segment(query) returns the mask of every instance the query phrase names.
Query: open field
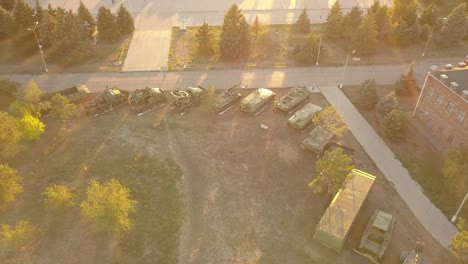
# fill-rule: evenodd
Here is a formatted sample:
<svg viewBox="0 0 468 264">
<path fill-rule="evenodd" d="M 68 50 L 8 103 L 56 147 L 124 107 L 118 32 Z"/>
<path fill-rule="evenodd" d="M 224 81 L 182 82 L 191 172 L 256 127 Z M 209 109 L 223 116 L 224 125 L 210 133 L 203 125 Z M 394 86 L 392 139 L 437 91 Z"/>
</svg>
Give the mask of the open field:
<svg viewBox="0 0 468 264">
<path fill-rule="evenodd" d="M 360 112 L 367 121 L 376 131 L 380 135 L 402 163 L 408 170 L 413 179 L 417 181 L 433 204 L 437 206 L 446 216 L 449 220 L 452 217 L 461 201 L 454 197 L 451 192 L 440 186 L 444 186 L 443 182 L 441 169 L 443 165 L 444 158 L 442 154 L 436 150 L 434 146 L 421 134 L 415 126 L 415 122 L 410 118 L 417 100 L 417 95 L 413 96 L 405 96 L 400 98 L 400 104 L 407 117 L 407 133 L 404 140 L 400 142 L 393 142 L 386 139 L 378 121 L 375 111 L 364 109 L 358 105 L 359 96 L 358 91 L 360 86 L 344 86 L 343 91 Z M 377 90 L 379 97 L 383 97 L 394 88 L 391 86 L 378 86 Z M 465 218 L 468 217 L 468 211 L 465 206 L 459 215 Z"/>
<path fill-rule="evenodd" d="M 185 64 L 188 70 L 233 69 L 250 69 L 273 68 L 300 67 L 306 66 L 297 62 L 292 54 L 295 47 L 304 43 L 308 36 L 307 34 L 297 34 L 292 29 L 293 25 L 263 25 L 258 38 L 253 42 L 251 56 L 245 61 L 234 63 L 223 62 L 219 58 L 219 36 L 221 32 L 221 26 L 210 26 L 215 53 L 211 58 L 200 57 L 196 54 L 197 44 L 195 36 L 198 27 L 187 27 L 185 31 L 181 31 L 178 27 L 173 27 L 172 40 L 168 63 L 168 70 L 183 70 Z M 468 47 L 468 40 L 463 40 L 458 46 L 450 48 L 437 47 L 432 39 L 424 57 L 421 56 L 426 44 L 426 40 L 407 47 L 401 47 L 387 43 L 379 43 L 375 55 L 359 58 L 359 60 L 349 60 L 349 65 L 370 65 L 410 63 L 415 60 L 434 58 L 455 57 L 465 53 Z M 326 66 L 342 66 L 345 62 L 346 54 L 353 49 L 351 40 L 342 38 L 338 39 L 331 39 L 323 37 L 319 60 L 319 65 Z M 317 35 L 323 34 L 323 24 L 311 24 L 311 32 Z"/>
<path fill-rule="evenodd" d="M 120 72 L 123 65 L 116 65 L 114 64 L 122 54 L 121 60 L 124 61 L 133 35 L 129 35 L 124 37 L 115 43 L 106 43 L 100 42 L 92 47 L 94 53 L 91 57 L 81 62 L 65 66 L 64 63 L 68 60 L 73 60 L 69 56 L 74 56 L 71 54 L 59 59 L 49 59 L 47 50 L 44 51 L 44 56 L 50 73 L 67 73 L 90 72 Z M 34 39 L 32 39 L 32 45 L 25 51 L 16 49 L 11 41 L 7 40 L 0 41 L 0 49 L 4 56 L 0 56 L 0 72 L 5 73 L 41 73 L 45 72 L 43 63 Z"/>
<path fill-rule="evenodd" d="M 19 258 L 8 257 L 6 263 L 266 263 L 354 263 L 365 264 L 361 257 L 354 253 L 368 220 L 377 207 L 397 217 L 396 229 L 382 263 L 389 264 L 398 263 L 400 251 L 411 249 L 416 239 L 425 241 L 425 257 L 428 263 L 456 263 L 454 257 L 431 238 L 350 133 L 345 135 L 344 143 L 356 149 L 355 164 L 357 168 L 375 174 L 377 178 L 354 225 L 344 250 L 340 255 L 321 246 L 312 239 L 315 227 L 330 202 L 324 195 L 314 195 L 307 185 L 315 176 L 315 155 L 300 149 L 299 145 L 311 128 L 303 133 L 290 128 L 286 122 L 288 115 L 269 106 L 256 117 L 240 112 L 236 106 L 220 116 L 204 112 L 202 108 L 192 109 L 181 117 L 167 106 L 138 117 L 126 106 L 96 117 L 82 117 L 73 121 L 64 130 L 52 119 L 46 117 L 47 132 L 40 141 L 31 144 L 10 163 L 24 177 L 25 191 L 9 210 L 0 215 L 0 223 L 15 223 L 24 218 L 45 230 L 44 235 L 31 254 L 24 254 Z M 119 242 L 91 232 L 86 224 L 82 223 L 78 207 L 60 214 L 44 210 L 40 195 L 49 184 L 64 184 L 78 187 L 80 191 L 79 200 L 83 199 L 85 189 L 92 178 L 101 181 L 116 178 L 131 189 L 133 198 L 139 201 L 135 218 L 135 228 L 126 238 Z M 309 101 L 324 107 L 329 103 L 319 94 L 314 94 Z M 260 129 L 260 123 L 269 126 L 268 130 Z M 277 88 L 278 97 L 287 92 Z M 251 90 L 243 90 L 245 96 Z"/>
</svg>

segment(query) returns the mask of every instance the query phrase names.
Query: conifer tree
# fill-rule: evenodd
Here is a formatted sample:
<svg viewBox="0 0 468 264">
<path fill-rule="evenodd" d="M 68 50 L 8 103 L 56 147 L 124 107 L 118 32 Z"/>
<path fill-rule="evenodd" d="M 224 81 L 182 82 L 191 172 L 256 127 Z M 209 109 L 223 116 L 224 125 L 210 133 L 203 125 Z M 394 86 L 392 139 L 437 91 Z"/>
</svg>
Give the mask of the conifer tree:
<svg viewBox="0 0 468 264">
<path fill-rule="evenodd" d="M 448 47 L 457 45 L 460 40 L 464 37 L 467 29 L 467 17 L 465 16 L 466 4 L 462 3 L 453 9 L 451 13 L 447 18 L 445 25 L 442 28 L 439 34 L 437 43 L 442 46 L 446 46 Z"/>
<path fill-rule="evenodd" d="M 364 55 L 370 55 L 375 53 L 377 45 L 377 37 L 378 33 L 376 28 L 374 16 L 372 13 L 368 13 L 364 18 L 358 28 L 355 36 L 354 37 L 354 43 L 355 47 L 359 54 Z"/>
<path fill-rule="evenodd" d="M 438 15 L 436 7 L 434 3 L 432 3 L 424 10 L 419 19 L 419 20 L 420 25 L 428 25 L 431 27 L 435 26 L 437 21 Z"/>
<path fill-rule="evenodd" d="M 121 5 L 118 11 L 116 21 L 118 25 L 119 29 L 119 31 L 122 35 L 126 35 L 132 33 L 134 30 L 134 22 L 133 18 L 127 9 L 122 5 Z"/>
<path fill-rule="evenodd" d="M 303 64 L 311 64 L 316 62 L 318 49 L 318 43 L 317 38 L 314 34 L 310 34 L 308 38 L 305 42 L 304 44 L 295 55 L 296 60 L 300 63 Z"/>
<path fill-rule="evenodd" d="M 214 52 L 213 47 L 212 36 L 208 25 L 205 21 L 201 27 L 200 26 L 196 34 L 196 37 L 198 46 L 197 51 L 198 55 L 203 56 L 209 56 L 213 55 Z"/>
<path fill-rule="evenodd" d="M 23 0 L 17 0 L 15 6 L 13 10 L 13 17 L 15 25 L 17 30 L 26 31 L 28 27 L 29 28 L 34 27 L 34 23 L 36 22 L 33 16 L 34 13 L 32 8 Z"/>
<path fill-rule="evenodd" d="M 111 11 L 103 6 L 104 7 L 100 7 L 98 12 L 97 19 L 97 27 L 100 40 L 101 39 L 105 41 L 115 42 L 120 36 L 120 34 L 118 26 L 116 22 L 116 18 L 111 12 Z"/>
<path fill-rule="evenodd" d="M 88 23 L 90 27 L 92 27 L 96 25 L 95 19 L 94 18 L 89 10 L 84 4 L 82 1 L 80 1 L 77 14 L 80 20 L 83 24 L 86 23 Z"/>
<path fill-rule="evenodd" d="M 261 27 L 260 22 L 259 24 L 258 16 L 255 16 L 255 18 L 254 22 L 252 26 L 252 31 L 254 39 L 255 42 L 258 38 L 260 33 Z"/>
<path fill-rule="evenodd" d="M 343 24 L 344 32 L 346 36 L 350 36 L 354 35 L 354 34 L 361 23 L 362 17 L 363 12 L 360 9 L 358 5 L 354 5 L 350 12 L 345 15 L 343 20 Z"/>
<path fill-rule="evenodd" d="M 401 20 L 405 21 L 408 25 L 409 26 L 411 26 L 416 22 L 417 18 L 417 5 L 415 1 L 416 0 L 393 0 L 393 4 L 392 15 L 393 22 L 396 22 Z"/>
<path fill-rule="evenodd" d="M 245 58 L 250 55 L 251 43 L 251 37 L 250 28 L 246 21 L 244 16 L 239 8 L 236 4 L 233 4 L 225 15 L 221 33 L 220 38 L 219 46 L 221 58 L 225 60 L 232 60 Z"/>
<path fill-rule="evenodd" d="M 299 16 L 297 21 L 294 26 L 295 33 L 296 32 L 302 34 L 306 34 L 310 32 L 310 20 L 308 16 L 306 8 L 304 8 L 302 12 Z"/>
<path fill-rule="evenodd" d="M 337 0 L 336 1 L 332 6 L 329 11 L 326 22 L 326 32 L 328 36 L 333 37 L 338 37 L 342 36 L 343 30 L 343 16 L 340 2 L 341 1 Z"/>
</svg>

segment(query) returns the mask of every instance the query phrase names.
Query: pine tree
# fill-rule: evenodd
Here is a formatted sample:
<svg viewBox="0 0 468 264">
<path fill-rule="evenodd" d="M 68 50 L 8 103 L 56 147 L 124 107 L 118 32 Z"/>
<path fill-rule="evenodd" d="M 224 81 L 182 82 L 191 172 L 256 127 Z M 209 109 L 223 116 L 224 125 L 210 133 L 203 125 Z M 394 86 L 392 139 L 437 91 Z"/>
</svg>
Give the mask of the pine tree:
<svg viewBox="0 0 468 264">
<path fill-rule="evenodd" d="M 381 123 L 382 128 L 385 134 L 389 139 L 394 140 L 400 140 L 404 137 L 405 125 L 405 121 L 404 116 L 402 111 L 398 109 L 393 109 L 387 114 L 382 118 Z"/>
<path fill-rule="evenodd" d="M 420 25 L 428 25 L 431 27 L 435 26 L 437 21 L 438 15 L 436 7 L 434 3 L 432 3 L 424 10 L 419 19 L 419 20 Z"/>
<path fill-rule="evenodd" d="M 299 50 L 295 53 L 295 57 L 298 62 L 302 64 L 312 64 L 316 62 L 318 49 L 318 43 L 317 38 L 314 34 L 310 34 L 303 46 L 299 48 Z"/>
<path fill-rule="evenodd" d="M 0 8 L 0 39 L 1 39 L 13 33 L 13 29 L 12 28 L 14 24 L 13 23 L 13 18 L 10 12 L 9 12 L 1 7 Z"/>
<path fill-rule="evenodd" d="M 221 33 L 220 38 L 219 46 L 221 58 L 225 60 L 232 60 L 245 58 L 249 56 L 251 47 L 251 39 L 250 28 L 246 21 L 244 16 L 239 8 L 236 4 L 233 4 L 225 15 Z"/>
<path fill-rule="evenodd" d="M 100 40 L 101 39 L 105 41 L 108 41 L 113 42 L 119 39 L 120 35 L 119 29 L 116 21 L 116 17 L 112 14 L 110 10 L 104 7 L 100 7 L 98 12 L 97 19 L 97 27 Z"/>
<path fill-rule="evenodd" d="M 359 54 L 364 55 L 370 55 L 375 53 L 377 45 L 377 37 L 378 33 L 376 28 L 374 16 L 372 13 L 368 13 L 364 18 L 358 28 L 356 33 L 354 37 L 354 45 Z"/>
<path fill-rule="evenodd" d="M 208 24 L 205 21 L 203 24 L 198 30 L 195 37 L 196 37 L 198 46 L 197 50 L 197 54 L 201 56 L 209 56 L 213 55 L 214 52 L 212 38 Z"/>
<path fill-rule="evenodd" d="M 409 26 L 411 26 L 416 22 L 417 18 L 417 5 L 415 1 L 416 0 L 393 0 L 393 4 L 392 15 L 393 22 L 396 22 L 401 20 L 405 21 L 408 25 Z"/>
<path fill-rule="evenodd" d="M 408 71 L 401 76 L 399 80 L 395 83 L 395 91 L 396 95 L 402 96 L 403 95 L 413 95 L 417 94 L 418 90 L 417 83 L 415 76 L 414 68 L 415 66 L 415 62 L 413 61 Z"/>
<path fill-rule="evenodd" d="M 439 33 L 438 39 L 437 41 L 439 45 L 449 47 L 456 46 L 461 39 L 465 36 L 467 23 L 467 17 L 465 16 L 466 4 L 462 3 L 455 8 L 453 10 L 449 16 L 448 16 L 445 24 L 442 28 Z"/>
<path fill-rule="evenodd" d="M 259 24 L 258 16 L 255 16 L 255 18 L 254 22 L 252 26 L 252 32 L 254 37 L 254 41 L 256 41 L 258 38 L 260 33 L 261 27 L 260 22 Z"/>
<path fill-rule="evenodd" d="M 360 9 L 358 5 L 354 5 L 350 12 L 345 15 L 343 21 L 344 34 L 347 36 L 353 36 L 357 29 L 361 23 L 362 17 L 363 12 Z"/>
<path fill-rule="evenodd" d="M 382 117 L 383 117 L 395 109 L 399 109 L 399 102 L 396 96 L 395 91 L 392 91 L 379 101 L 377 105 L 377 110 L 381 118 Z"/>
<path fill-rule="evenodd" d="M 34 26 L 35 21 L 33 15 L 34 13 L 31 7 L 23 0 L 17 0 L 13 12 L 13 16 L 15 25 L 17 30 L 27 31 L 27 28 L 35 27 Z"/>
<path fill-rule="evenodd" d="M 77 13 L 80 20 L 83 24 L 86 23 L 88 23 L 90 27 L 92 27 L 96 25 L 95 19 L 94 18 L 89 10 L 84 4 L 81 0 L 79 5 L 78 12 L 79 13 Z"/>
<path fill-rule="evenodd" d="M 131 34 L 134 30 L 134 22 L 133 18 L 127 9 L 122 5 L 121 5 L 118 11 L 117 18 L 116 18 L 120 33 L 123 35 Z"/>
<path fill-rule="evenodd" d="M 373 4 L 369 7 L 367 11 L 369 12 L 367 13 L 373 13 L 375 15 L 382 6 L 381 6 L 379 1 L 378 0 L 374 0 Z"/>
<path fill-rule="evenodd" d="M 300 15 L 299 14 L 298 21 L 295 23 L 294 28 L 295 32 L 298 33 L 302 34 L 306 34 L 310 32 L 310 20 L 307 13 L 307 9 L 305 7 Z"/>
<path fill-rule="evenodd" d="M 38 0 L 36 0 L 35 6 L 33 12 L 34 10 L 34 14 L 36 21 L 41 21 L 42 19 L 42 15 L 43 17 L 44 10 L 40 4 Z"/>
<path fill-rule="evenodd" d="M 326 32 L 328 36 L 333 37 L 338 37 L 342 36 L 343 30 L 343 16 L 340 2 L 341 1 L 337 0 L 336 1 L 332 6 L 329 11 L 326 22 Z"/>
<path fill-rule="evenodd" d="M 381 7 L 380 7 L 376 13 L 375 14 L 375 20 L 377 28 L 378 34 L 379 39 L 388 39 L 391 37 L 393 28 L 392 27 L 391 20 L 389 15 L 389 11 L 388 7 L 385 5 Z"/>
<path fill-rule="evenodd" d="M 359 98 L 360 104 L 364 107 L 368 109 L 370 109 L 374 108 L 378 100 L 378 97 L 374 79 L 368 79 L 362 84 L 360 89 L 359 92 L 360 97 Z"/>
<path fill-rule="evenodd" d="M 414 23 L 413 25 L 409 26 L 408 25 L 405 21 L 401 21 L 394 27 L 393 32 L 393 36 L 397 44 L 401 46 L 405 46 L 413 44 L 418 42 L 421 41 L 421 32 L 422 30 L 419 24 L 420 23 Z"/>
<path fill-rule="evenodd" d="M 12 11 L 15 5 L 16 0 L 0 0 L 0 7 L 1 7 L 6 10 L 8 11 Z"/>
</svg>

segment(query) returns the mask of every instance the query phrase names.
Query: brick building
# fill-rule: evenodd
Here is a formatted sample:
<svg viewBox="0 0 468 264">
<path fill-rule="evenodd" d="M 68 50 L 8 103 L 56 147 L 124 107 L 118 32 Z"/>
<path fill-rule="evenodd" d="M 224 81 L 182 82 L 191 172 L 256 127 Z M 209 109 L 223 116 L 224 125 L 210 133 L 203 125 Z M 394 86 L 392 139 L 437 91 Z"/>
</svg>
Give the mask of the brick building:
<svg viewBox="0 0 468 264">
<path fill-rule="evenodd" d="M 425 79 L 424 84 L 413 112 L 413 116 L 422 126 L 432 143 L 444 152 L 452 146 L 457 146 L 462 144 L 468 147 L 468 68 L 456 68 L 451 70 L 435 71 L 429 72 Z"/>
</svg>

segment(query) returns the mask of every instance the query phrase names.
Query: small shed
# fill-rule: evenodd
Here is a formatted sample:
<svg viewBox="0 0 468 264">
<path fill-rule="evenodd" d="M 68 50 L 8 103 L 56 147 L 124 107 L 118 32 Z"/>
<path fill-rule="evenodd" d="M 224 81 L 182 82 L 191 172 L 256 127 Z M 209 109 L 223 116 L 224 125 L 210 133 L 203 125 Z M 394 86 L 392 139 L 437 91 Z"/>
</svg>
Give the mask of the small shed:
<svg viewBox="0 0 468 264">
<path fill-rule="evenodd" d="M 339 190 L 319 222 L 315 230 L 314 239 L 327 247 L 331 248 L 337 252 L 341 251 L 349 234 L 352 225 L 375 179 L 375 176 L 356 169 L 350 172 L 343 188 Z"/>
</svg>

